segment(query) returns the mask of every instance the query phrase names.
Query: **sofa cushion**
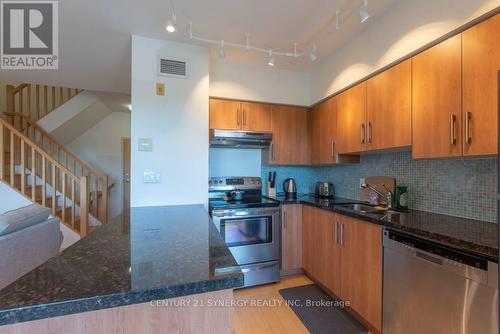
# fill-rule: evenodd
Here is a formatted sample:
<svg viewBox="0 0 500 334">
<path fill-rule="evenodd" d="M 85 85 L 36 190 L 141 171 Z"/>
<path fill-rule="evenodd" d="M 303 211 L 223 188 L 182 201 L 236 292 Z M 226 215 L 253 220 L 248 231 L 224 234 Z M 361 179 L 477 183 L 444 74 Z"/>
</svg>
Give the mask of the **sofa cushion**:
<svg viewBox="0 0 500 334">
<path fill-rule="evenodd" d="M 47 220 L 50 214 L 50 209 L 42 206 L 38 204 L 34 204 L 14 210 L 6 212 L 0 216 L 0 236 L 15 232 L 20 230 L 34 225 L 43 222 Z"/>
</svg>

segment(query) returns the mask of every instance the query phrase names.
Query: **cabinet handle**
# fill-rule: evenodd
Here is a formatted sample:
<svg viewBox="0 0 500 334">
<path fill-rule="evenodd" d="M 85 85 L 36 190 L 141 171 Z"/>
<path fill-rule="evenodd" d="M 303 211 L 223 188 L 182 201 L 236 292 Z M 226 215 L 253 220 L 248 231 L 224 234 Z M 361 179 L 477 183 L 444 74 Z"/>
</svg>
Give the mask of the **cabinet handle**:
<svg viewBox="0 0 500 334">
<path fill-rule="evenodd" d="M 270 157 L 271 161 L 274 161 L 275 157 L 274 148 L 274 144 L 275 143 L 271 142 L 270 147 Z"/>
<path fill-rule="evenodd" d="M 368 124 L 368 131 L 367 129 L 368 135 L 368 143 L 371 143 L 372 141 L 372 125 L 370 121 Z"/>
<path fill-rule="evenodd" d="M 283 227 L 286 231 L 286 222 L 287 220 L 286 215 L 286 211 L 284 211 L 283 214 Z"/>
<path fill-rule="evenodd" d="M 243 109 L 243 124 L 245 127 L 246 123 L 246 110 Z"/>
<path fill-rule="evenodd" d="M 240 125 L 240 111 L 241 110 L 237 109 L 237 122 L 238 128 Z"/>
<path fill-rule="evenodd" d="M 338 227 L 339 223 L 337 221 L 335 224 L 335 229 L 334 233 L 335 243 L 337 244 L 339 243 L 338 236 Z"/>
<path fill-rule="evenodd" d="M 340 225 L 340 244 L 343 248 L 345 246 L 344 233 L 344 225 L 342 222 Z"/>
<path fill-rule="evenodd" d="M 365 125 L 363 122 L 361 125 L 360 136 L 360 140 L 363 145 L 365 142 L 365 140 L 366 136 L 365 138 L 366 132 Z"/>
<path fill-rule="evenodd" d="M 472 143 L 472 137 L 470 134 L 470 122 L 472 117 L 472 113 L 470 112 L 465 112 L 464 116 L 465 126 L 465 143 L 468 144 Z"/>
<path fill-rule="evenodd" d="M 335 140 L 332 139 L 331 142 L 331 155 L 332 159 L 335 159 Z"/>
<path fill-rule="evenodd" d="M 451 145 L 456 145 L 455 124 L 456 126 L 456 115 L 454 114 L 453 113 L 450 117 L 450 141 Z"/>
</svg>

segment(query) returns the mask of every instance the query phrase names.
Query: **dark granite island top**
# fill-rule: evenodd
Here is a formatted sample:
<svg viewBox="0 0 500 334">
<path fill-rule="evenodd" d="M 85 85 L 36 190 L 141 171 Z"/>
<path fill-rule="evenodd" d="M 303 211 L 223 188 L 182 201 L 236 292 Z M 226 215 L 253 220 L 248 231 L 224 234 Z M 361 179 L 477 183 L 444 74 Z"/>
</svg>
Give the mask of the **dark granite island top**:
<svg viewBox="0 0 500 334">
<path fill-rule="evenodd" d="M 310 195 L 302 195 L 295 199 L 287 199 L 283 197 L 276 198 L 283 204 L 304 204 L 309 205 L 374 223 L 382 225 L 388 228 L 406 233 L 483 257 L 494 262 L 498 262 L 498 224 L 463 218 L 428 212 L 413 210 L 393 215 L 385 215 L 355 212 L 341 207 L 341 204 L 352 203 L 364 203 L 359 201 L 342 198 L 328 199 L 319 199 Z"/>
<path fill-rule="evenodd" d="M 53 258 L 0 291 L 0 325 L 4 325 L 33 320 L 146 302 L 156 300 L 235 288 L 243 286 L 243 275 L 204 207 L 200 205 L 132 208 L 130 219 L 118 218 L 97 229 L 67 249 L 59 256 Z"/>
</svg>

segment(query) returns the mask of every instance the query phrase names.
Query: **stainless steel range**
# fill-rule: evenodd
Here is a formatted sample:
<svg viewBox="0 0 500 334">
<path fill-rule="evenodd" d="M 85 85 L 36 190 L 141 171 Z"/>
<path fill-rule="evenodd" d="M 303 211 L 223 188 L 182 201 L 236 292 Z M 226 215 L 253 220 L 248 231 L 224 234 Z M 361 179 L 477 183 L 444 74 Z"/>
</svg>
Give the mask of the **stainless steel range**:
<svg viewBox="0 0 500 334">
<path fill-rule="evenodd" d="M 214 177 L 209 179 L 209 208 L 210 214 L 221 235 L 241 268 L 244 275 L 244 287 L 279 281 L 280 243 L 279 202 L 275 200 L 262 196 L 261 189 L 262 185 L 260 177 Z"/>
</svg>

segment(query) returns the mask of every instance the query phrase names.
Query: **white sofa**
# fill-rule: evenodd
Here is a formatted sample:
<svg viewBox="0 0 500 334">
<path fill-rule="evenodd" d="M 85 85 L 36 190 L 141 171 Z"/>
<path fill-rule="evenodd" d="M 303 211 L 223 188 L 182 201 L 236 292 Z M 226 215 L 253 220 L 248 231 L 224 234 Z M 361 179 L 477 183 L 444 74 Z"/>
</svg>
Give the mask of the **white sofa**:
<svg viewBox="0 0 500 334">
<path fill-rule="evenodd" d="M 33 204 L 22 208 L 6 212 L 0 215 L 0 290 L 43 263 L 49 259 L 59 254 L 62 241 L 62 235 L 60 231 L 60 220 L 50 216 L 50 209 L 41 206 L 37 204 Z"/>
</svg>

